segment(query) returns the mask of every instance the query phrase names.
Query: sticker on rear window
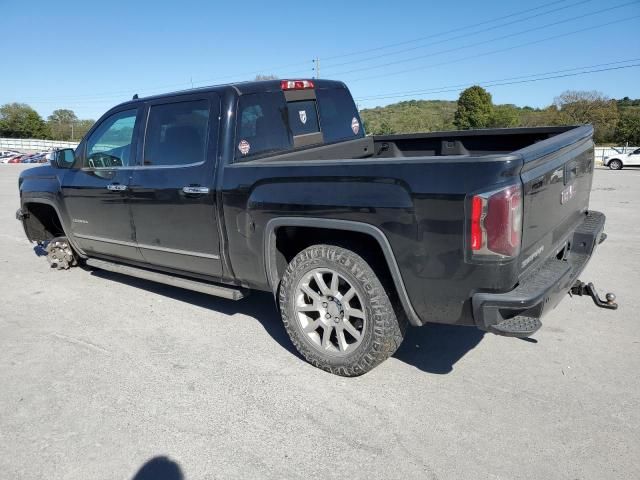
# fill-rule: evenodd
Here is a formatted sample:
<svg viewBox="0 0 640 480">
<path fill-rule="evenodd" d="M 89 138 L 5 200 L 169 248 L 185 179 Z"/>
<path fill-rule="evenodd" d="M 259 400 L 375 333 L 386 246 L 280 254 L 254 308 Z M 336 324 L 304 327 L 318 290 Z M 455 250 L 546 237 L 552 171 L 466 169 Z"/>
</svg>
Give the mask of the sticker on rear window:
<svg viewBox="0 0 640 480">
<path fill-rule="evenodd" d="M 299 115 L 300 121 L 304 124 L 306 124 L 307 120 L 307 117 L 306 110 L 301 110 L 299 111 Z"/>
<path fill-rule="evenodd" d="M 360 125 L 358 121 L 354 116 L 351 122 L 351 128 L 354 134 L 356 135 L 359 133 Z"/>
<path fill-rule="evenodd" d="M 250 150 L 250 146 L 249 142 L 245 140 L 241 140 L 238 145 L 238 148 L 242 155 L 246 155 L 248 154 Z"/>
</svg>

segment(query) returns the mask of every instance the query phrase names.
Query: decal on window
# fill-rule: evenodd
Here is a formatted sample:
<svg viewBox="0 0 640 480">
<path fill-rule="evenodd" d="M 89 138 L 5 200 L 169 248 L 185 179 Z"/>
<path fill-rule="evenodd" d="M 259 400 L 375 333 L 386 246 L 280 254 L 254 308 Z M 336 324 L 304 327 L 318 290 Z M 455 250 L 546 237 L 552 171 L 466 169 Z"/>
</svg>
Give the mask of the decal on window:
<svg viewBox="0 0 640 480">
<path fill-rule="evenodd" d="M 304 124 L 306 124 L 307 120 L 307 117 L 306 110 L 301 110 L 299 111 L 299 115 L 300 121 Z"/>
<path fill-rule="evenodd" d="M 242 155 L 246 155 L 248 154 L 250 150 L 250 146 L 249 142 L 245 140 L 241 140 L 238 145 L 238 148 Z"/>
<path fill-rule="evenodd" d="M 360 125 L 358 121 L 355 117 L 353 117 L 351 123 L 351 128 L 354 134 L 356 135 L 359 133 Z"/>
</svg>

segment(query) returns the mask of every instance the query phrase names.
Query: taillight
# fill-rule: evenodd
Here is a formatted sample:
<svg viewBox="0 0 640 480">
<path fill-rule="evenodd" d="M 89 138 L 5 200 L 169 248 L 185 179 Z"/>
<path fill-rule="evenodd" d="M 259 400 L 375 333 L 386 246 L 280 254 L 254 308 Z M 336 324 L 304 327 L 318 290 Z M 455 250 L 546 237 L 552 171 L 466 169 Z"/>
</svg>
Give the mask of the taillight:
<svg viewBox="0 0 640 480">
<path fill-rule="evenodd" d="M 486 255 L 505 257 L 513 257 L 519 254 L 521 245 L 522 219 L 522 191 L 521 184 L 509 186 L 500 190 L 473 196 L 471 200 L 470 241 L 470 248 L 474 257 Z"/>
<path fill-rule="evenodd" d="M 309 80 L 281 80 L 281 90 L 294 90 L 313 89 L 314 85 L 313 81 Z"/>
</svg>

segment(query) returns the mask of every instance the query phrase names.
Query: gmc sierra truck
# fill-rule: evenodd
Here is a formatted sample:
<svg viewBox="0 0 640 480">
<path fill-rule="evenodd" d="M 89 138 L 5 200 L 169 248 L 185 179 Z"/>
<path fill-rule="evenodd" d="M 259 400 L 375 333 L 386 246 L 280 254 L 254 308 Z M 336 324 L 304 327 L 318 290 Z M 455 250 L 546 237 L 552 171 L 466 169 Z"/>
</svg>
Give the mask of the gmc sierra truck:
<svg viewBox="0 0 640 480">
<path fill-rule="evenodd" d="M 594 166 L 592 126 L 498 129 L 377 136 L 366 136 L 355 103 L 343 82 L 313 79 L 239 83 L 134 99 L 110 109 L 91 129 L 75 150 L 58 150 L 50 164 L 23 171 L 19 179 L 21 206 L 17 214 L 30 241 L 44 244 L 52 266 L 62 270 L 76 265 L 112 271 L 240 301 L 251 289 L 272 292 L 291 340 L 303 357 L 321 369 L 344 376 L 362 375 L 393 354 L 403 340 L 407 325 L 420 326 L 430 322 L 472 326 L 501 335 L 527 337 L 541 328 L 540 318 L 568 293 L 590 295 L 597 306 L 616 308 L 613 293 L 600 300 L 593 286 L 577 280 L 604 235 L 605 215 L 588 209 Z"/>
</svg>

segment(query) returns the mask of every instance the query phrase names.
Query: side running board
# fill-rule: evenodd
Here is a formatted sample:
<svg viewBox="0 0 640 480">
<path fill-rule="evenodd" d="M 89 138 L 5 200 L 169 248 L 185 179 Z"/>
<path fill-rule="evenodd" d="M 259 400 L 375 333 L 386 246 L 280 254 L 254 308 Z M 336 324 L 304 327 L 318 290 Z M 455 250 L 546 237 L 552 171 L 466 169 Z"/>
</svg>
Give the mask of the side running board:
<svg viewBox="0 0 640 480">
<path fill-rule="evenodd" d="M 195 291 L 232 300 L 240 300 L 246 296 L 247 291 L 239 288 L 219 285 L 203 281 L 185 278 L 168 274 L 108 261 L 90 258 L 85 261 L 88 266 L 96 268 L 164 284 Z"/>
</svg>

